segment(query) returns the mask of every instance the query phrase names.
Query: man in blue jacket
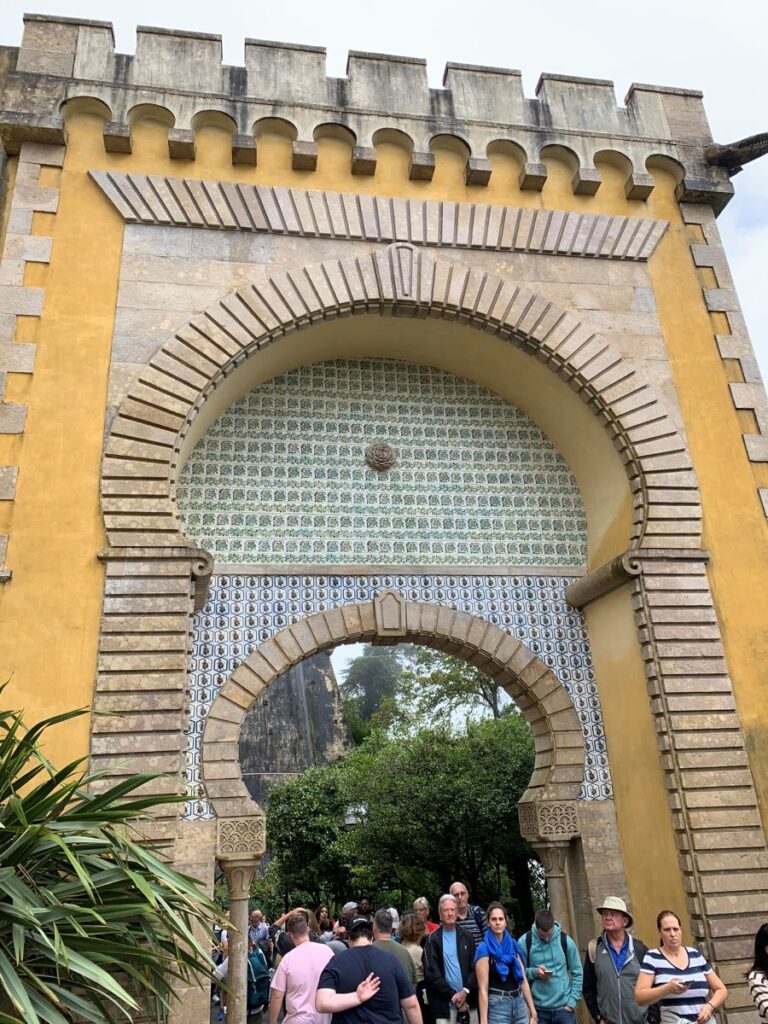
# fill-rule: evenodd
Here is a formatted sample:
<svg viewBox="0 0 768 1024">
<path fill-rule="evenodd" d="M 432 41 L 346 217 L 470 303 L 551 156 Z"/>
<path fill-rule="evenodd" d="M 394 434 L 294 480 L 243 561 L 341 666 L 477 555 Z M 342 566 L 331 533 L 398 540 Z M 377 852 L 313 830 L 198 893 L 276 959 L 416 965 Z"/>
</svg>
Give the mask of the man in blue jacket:
<svg viewBox="0 0 768 1024">
<path fill-rule="evenodd" d="M 549 910 L 539 910 L 535 916 L 534 925 L 519 941 L 523 951 L 527 976 L 540 1024 L 574 1024 L 576 1006 L 581 995 L 583 973 L 577 947 L 572 938 L 564 933 Z"/>
</svg>

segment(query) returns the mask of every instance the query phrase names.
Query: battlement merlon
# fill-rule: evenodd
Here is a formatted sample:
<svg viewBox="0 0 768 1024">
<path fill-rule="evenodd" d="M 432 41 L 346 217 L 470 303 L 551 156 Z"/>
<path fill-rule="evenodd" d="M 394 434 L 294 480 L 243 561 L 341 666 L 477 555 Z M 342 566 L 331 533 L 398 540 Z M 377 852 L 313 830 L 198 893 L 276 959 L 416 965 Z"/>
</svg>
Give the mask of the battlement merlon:
<svg viewBox="0 0 768 1024">
<path fill-rule="evenodd" d="M 467 148 L 467 182 L 483 185 L 491 176 L 488 148 L 492 143 L 511 142 L 523 155 L 522 188 L 541 188 L 547 176 L 541 153 L 549 146 L 559 146 L 573 154 L 573 191 L 593 194 L 601 184 L 594 158 L 609 152 L 627 171 L 627 195 L 643 199 L 653 186 L 647 172 L 649 160 L 671 158 L 679 173 L 678 199 L 708 203 L 719 213 L 733 193 L 727 169 L 707 163 L 706 152 L 713 142 L 700 91 L 634 84 L 620 107 L 611 81 L 542 73 L 533 99 L 524 95 L 520 71 L 455 63 L 446 64 L 442 90 L 428 85 L 426 62 L 416 58 L 350 51 L 346 78 L 327 77 L 325 48 L 246 39 L 244 67 L 223 65 L 221 36 L 139 26 L 135 55 L 116 54 L 112 23 L 27 14 L 14 72 L 7 74 L 0 118 L 0 136 L 9 154 L 17 151 L 22 141 L 64 141 L 61 106 L 79 96 L 98 99 L 110 110 L 105 146 L 130 151 L 130 110 L 149 103 L 164 108 L 172 125 L 171 155 L 194 156 L 193 118 L 203 111 L 219 110 L 234 121 L 233 160 L 255 161 L 257 148 L 249 145 L 259 120 L 282 118 L 294 138 L 294 165 L 311 169 L 314 143 L 328 125 L 343 126 L 354 136 L 353 173 L 374 173 L 376 136 L 380 130 L 395 128 L 409 137 L 413 145 L 411 177 L 430 177 L 434 163 L 429 144 L 436 135 L 455 135 Z"/>
</svg>

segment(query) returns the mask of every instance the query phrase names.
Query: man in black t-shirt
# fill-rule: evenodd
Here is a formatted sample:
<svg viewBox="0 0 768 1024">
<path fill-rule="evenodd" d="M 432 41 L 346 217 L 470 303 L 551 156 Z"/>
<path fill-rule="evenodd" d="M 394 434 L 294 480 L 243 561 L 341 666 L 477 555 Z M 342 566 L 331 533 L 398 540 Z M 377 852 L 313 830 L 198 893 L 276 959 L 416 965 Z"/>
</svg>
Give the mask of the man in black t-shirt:
<svg viewBox="0 0 768 1024">
<path fill-rule="evenodd" d="M 409 1024 L 422 1024 L 421 1012 L 413 989 L 397 959 L 372 945 L 372 926 L 365 918 L 358 918 L 353 921 L 349 932 L 350 948 L 335 955 L 322 972 L 319 979 L 315 1005 L 318 1013 L 333 1013 L 332 1024 L 403 1024 L 402 1010 Z"/>
</svg>

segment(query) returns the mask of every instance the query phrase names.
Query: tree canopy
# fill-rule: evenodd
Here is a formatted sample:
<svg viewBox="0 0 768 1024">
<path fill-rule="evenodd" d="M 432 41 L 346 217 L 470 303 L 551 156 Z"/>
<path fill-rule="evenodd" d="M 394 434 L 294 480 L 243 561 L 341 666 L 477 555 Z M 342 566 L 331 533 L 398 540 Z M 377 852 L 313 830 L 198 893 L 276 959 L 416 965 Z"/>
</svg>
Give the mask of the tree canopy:
<svg viewBox="0 0 768 1024">
<path fill-rule="evenodd" d="M 505 896 L 515 918 L 528 924 L 532 910 L 527 871 L 531 851 L 518 832 L 517 803 L 529 781 L 534 759 L 533 739 L 521 715 L 512 714 L 472 725 L 461 735 L 447 728 L 421 729 L 412 737 L 390 736 L 378 728 L 339 765 L 313 769 L 271 791 L 267 811 L 268 842 L 274 856 L 270 869 L 279 891 L 308 892 L 314 899 L 346 899 L 351 891 L 373 895 L 398 892 L 409 900 L 424 892 L 439 896 L 456 877 L 468 882 L 476 902 Z M 354 827 L 349 827 L 350 808 L 356 809 Z"/>
</svg>

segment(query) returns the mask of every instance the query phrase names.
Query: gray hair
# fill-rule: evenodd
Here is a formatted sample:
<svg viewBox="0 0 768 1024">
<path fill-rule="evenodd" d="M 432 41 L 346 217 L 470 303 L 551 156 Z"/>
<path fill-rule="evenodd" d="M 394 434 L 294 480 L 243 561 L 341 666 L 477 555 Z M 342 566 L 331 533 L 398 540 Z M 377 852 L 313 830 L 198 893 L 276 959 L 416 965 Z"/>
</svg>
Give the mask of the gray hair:
<svg viewBox="0 0 768 1024">
<path fill-rule="evenodd" d="M 430 909 L 430 905 L 427 899 L 423 896 L 415 899 L 413 904 L 413 908 L 422 907 L 428 910 Z"/>
<path fill-rule="evenodd" d="M 443 904 L 447 901 L 451 900 L 454 904 L 458 904 L 457 903 L 456 897 L 455 897 L 449 893 L 441 896 L 438 902 L 438 913 L 441 912 Z"/>
<path fill-rule="evenodd" d="M 379 932 L 383 934 L 391 935 L 393 928 L 393 919 L 392 915 L 388 909 L 380 909 L 375 913 L 373 921 L 374 928 Z"/>
</svg>

